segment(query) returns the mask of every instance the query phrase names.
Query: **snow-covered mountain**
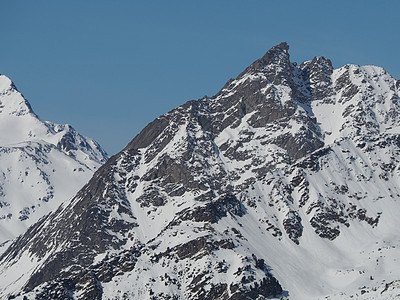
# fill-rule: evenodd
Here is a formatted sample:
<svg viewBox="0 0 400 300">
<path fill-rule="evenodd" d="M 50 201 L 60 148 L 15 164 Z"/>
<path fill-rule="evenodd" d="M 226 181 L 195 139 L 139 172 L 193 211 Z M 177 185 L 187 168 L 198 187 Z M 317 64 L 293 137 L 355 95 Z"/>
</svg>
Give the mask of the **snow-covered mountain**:
<svg viewBox="0 0 400 300">
<path fill-rule="evenodd" d="M 31 107 L 9 78 L 0 74 L 0 216 L 0 252 L 4 251 L 11 241 L 51 210 L 57 208 L 62 202 L 70 199 L 91 177 L 96 169 L 107 160 L 107 154 L 96 142 L 79 134 L 69 125 L 60 125 L 40 120 Z"/>
<path fill-rule="evenodd" d="M 217 95 L 186 103 L 151 122 L 119 153 L 102 166 L 70 202 L 65 202 L 55 211 L 43 218 L 17 239 L 0 258 L 0 296 L 35 299 L 260 299 L 269 298 L 302 299 L 392 299 L 400 293 L 400 237 L 398 213 L 400 209 L 400 123 L 399 110 L 400 83 L 380 67 L 350 65 L 334 70 L 329 59 L 318 57 L 298 65 L 290 62 L 287 43 L 283 43 L 274 47 L 237 77 L 229 81 Z"/>
</svg>

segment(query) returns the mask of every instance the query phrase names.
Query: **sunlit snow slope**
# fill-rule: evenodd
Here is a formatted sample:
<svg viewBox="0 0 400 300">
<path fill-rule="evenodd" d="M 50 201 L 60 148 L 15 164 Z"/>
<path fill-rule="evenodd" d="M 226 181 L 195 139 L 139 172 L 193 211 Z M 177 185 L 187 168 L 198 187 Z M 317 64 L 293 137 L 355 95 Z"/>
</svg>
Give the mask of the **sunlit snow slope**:
<svg viewBox="0 0 400 300">
<path fill-rule="evenodd" d="M 0 258 L 0 296 L 35 299 L 192 299 L 391 299 L 400 295 L 400 220 L 397 215 L 400 210 L 400 83 L 379 67 L 350 65 L 334 70 L 329 59 L 318 57 L 298 65 L 290 62 L 287 43 L 274 47 L 235 78 L 230 80 L 217 95 L 186 103 L 158 118 L 148 125 L 119 153 L 102 166 L 70 202 L 66 203 L 31 227 L 11 245 Z"/>
<path fill-rule="evenodd" d="M 16 88 L 12 81 L 4 75 L 0 75 L 0 252 L 4 251 L 9 242 L 24 231 L 46 213 L 59 206 L 62 202 L 70 199 L 90 178 L 98 167 L 107 160 L 107 155 L 96 142 L 79 134 L 69 125 L 60 125 L 40 120 L 33 112 L 30 105 Z"/>
</svg>

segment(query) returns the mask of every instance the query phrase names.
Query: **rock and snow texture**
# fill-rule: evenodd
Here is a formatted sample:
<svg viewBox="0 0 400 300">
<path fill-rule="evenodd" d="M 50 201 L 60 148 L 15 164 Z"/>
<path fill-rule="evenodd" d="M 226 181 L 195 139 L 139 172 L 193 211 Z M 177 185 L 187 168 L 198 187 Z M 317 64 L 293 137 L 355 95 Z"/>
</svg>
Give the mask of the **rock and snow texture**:
<svg viewBox="0 0 400 300">
<path fill-rule="evenodd" d="M 96 142 L 79 134 L 69 125 L 60 125 L 40 120 L 34 113 L 30 105 L 16 88 L 12 81 L 4 75 L 0 75 L 0 216 L 0 253 L 4 251 L 11 241 L 51 210 L 57 208 L 63 201 L 68 200 L 90 179 L 93 174 L 107 159 L 107 155 Z"/>
<path fill-rule="evenodd" d="M 0 296 L 34 299 L 258 299 L 271 298 L 298 299 L 392 299 L 400 294 L 400 237 L 398 212 L 400 208 L 400 132 L 399 107 L 400 83 L 379 67 L 350 65 L 334 70 L 330 61 L 322 56 L 298 65 L 290 62 L 287 43 L 274 47 L 237 77 L 229 81 L 217 95 L 186 103 L 153 121 L 120 152 L 103 165 L 73 199 L 42 219 L 16 240 L 0 258 Z"/>
</svg>

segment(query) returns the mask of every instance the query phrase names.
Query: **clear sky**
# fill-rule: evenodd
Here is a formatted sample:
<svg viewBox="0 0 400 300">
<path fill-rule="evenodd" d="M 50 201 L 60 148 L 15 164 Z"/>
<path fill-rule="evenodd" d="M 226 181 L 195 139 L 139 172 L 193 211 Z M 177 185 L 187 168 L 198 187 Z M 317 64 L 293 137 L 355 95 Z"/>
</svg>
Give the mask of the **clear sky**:
<svg viewBox="0 0 400 300">
<path fill-rule="evenodd" d="M 58 123 L 69 123 L 81 133 L 97 140 L 110 155 L 118 152 L 148 123 L 158 116 L 190 100 L 215 95 L 230 77 L 236 77 L 244 68 L 263 55 L 271 47 L 283 41 L 289 42 L 291 59 L 299 63 L 317 56 L 325 56 L 331 59 L 335 68 L 351 63 L 362 65 L 371 64 L 384 67 L 394 78 L 400 79 L 400 1 L 394 0 L 279 1 L 275 0 L 212 0 L 193 1 L 157 0 L 146 1 L 126 0 L 71 0 L 65 1 L 43 0 L 20 0 L 16 1 L 3 1 L 0 6 L 0 73 L 9 76 L 31 104 L 36 113 L 43 119 Z"/>
</svg>

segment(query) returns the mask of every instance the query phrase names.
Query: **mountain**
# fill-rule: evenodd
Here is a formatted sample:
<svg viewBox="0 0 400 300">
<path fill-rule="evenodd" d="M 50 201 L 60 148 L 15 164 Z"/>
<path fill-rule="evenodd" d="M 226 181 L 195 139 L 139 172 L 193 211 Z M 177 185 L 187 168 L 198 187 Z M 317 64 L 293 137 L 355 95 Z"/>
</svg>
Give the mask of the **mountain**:
<svg viewBox="0 0 400 300">
<path fill-rule="evenodd" d="M 0 252 L 4 251 L 11 241 L 46 214 L 53 209 L 57 208 L 62 202 L 72 197 L 90 179 L 93 174 L 107 159 L 107 153 L 94 141 L 81 135 L 69 125 L 61 125 L 40 120 L 33 111 L 29 103 L 17 89 L 11 80 L 4 75 L 0 75 L 0 215 Z"/>
<path fill-rule="evenodd" d="M 9 247 L 0 258 L 0 294 L 3 298 L 48 299 L 276 299 L 391 299 L 400 293 L 400 272 L 397 261 L 400 257 L 400 223 L 397 213 L 400 209 L 400 122 L 399 107 L 400 83 L 380 67 L 349 65 L 334 70 L 330 59 L 318 57 L 298 65 L 289 61 L 288 44 L 282 43 L 269 50 L 263 57 L 252 64 L 235 79 L 231 79 L 216 96 L 188 102 L 151 122 L 119 153 L 110 158 L 75 196 L 32 226 Z"/>
</svg>

